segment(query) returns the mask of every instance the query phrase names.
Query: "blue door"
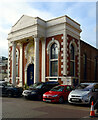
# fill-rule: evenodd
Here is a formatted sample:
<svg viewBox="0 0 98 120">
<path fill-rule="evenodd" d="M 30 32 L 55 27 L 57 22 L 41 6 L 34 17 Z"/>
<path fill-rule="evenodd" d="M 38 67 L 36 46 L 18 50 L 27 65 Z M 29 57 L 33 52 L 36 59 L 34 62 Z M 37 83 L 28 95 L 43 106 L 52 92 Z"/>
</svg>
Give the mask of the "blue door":
<svg viewBox="0 0 98 120">
<path fill-rule="evenodd" d="M 29 86 L 33 84 L 34 82 L 34 64 L 30 64 L 28 67 L 27 72 L 27 85 Z"/>
</svg>

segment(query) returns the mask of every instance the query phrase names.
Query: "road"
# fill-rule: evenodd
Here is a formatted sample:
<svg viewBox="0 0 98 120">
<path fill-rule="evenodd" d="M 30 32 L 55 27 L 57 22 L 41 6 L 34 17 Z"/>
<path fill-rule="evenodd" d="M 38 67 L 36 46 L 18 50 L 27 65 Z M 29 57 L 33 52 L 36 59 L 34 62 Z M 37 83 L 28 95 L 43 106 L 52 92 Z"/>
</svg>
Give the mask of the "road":
<svg viewBox="0 0 98 120">
<path fill-rule="evenodd" d="M 90 111 L 90 107 L 86 106 L 75 105 L 71 105 L 66 102 L 64 104 L 44 103 L 43 101 L 39 101 L 27 100 L 24 98 L 23 97 L 19 98 L 13 98 L 3 97 L 2 100 L 2 117 L 5 118 L 87 118 L 89 115 Z"/>
</svg>

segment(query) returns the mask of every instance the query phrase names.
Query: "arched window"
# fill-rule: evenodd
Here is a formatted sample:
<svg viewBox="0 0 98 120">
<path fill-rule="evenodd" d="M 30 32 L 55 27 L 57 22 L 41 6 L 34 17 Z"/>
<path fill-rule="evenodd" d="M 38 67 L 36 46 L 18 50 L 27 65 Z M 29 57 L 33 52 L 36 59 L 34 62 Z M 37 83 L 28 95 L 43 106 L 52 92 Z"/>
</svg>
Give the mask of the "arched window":
<svg viewBox="0 0 98 120">
<path fill-rule="evenodd" d="M 88 79 L 87 78 L 87 56 L 84 52 L 83 56 L 83 60 L 84 72 L 84 80 Z"/>
<path fill-rule="evenodd" d="M 51 45 L 50 52 L 50 76 L 58 76 L 58 47 L 56 43 L 54 43 Z"/>
<path fill-rule="evenodd" d="M 75 76 L 75 49 L 73 45 L 71 43 L 70 52 L 70 76 Z"/>
</svg>

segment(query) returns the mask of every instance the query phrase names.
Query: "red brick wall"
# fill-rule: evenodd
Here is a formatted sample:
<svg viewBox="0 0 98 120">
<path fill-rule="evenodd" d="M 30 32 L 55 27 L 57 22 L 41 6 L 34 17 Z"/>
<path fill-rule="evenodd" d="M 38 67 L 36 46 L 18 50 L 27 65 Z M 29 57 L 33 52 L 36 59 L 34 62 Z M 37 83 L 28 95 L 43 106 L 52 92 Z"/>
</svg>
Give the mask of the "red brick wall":
<svg viewBox="0 0 98 120">
<path fill-rule="evenodd" d="M 27 63 L 27 59 L 25 57 L 25 50 L 28 43 L 24 43 L 23 46 L 23 86 L 25 83 L 25 68 Z"/>
<path fill-rule="evenodd" d="M 81 49 L 80 47 L 81 51 L 80 49 L 81 53 L 80 52 L 81 57 L 81 69 L 80 67 L 81 74 L 80 78 L 81 76 L 81 82 L 88 82 L 92 81 L 90 82 L 95 81 L 95 75 L 94 60 L 97 55 L 98 57 L 98 50 L 86 43 L 82 41 L 80 43 Z M 83 54 L 86 54 L 87 56 L 87 78 L 88 79 L 84 80 L 84 73 L 83 58 Z M 97 83 L 98 81 L 98 73 L 97 75 Z M 98 62 L 97 64 L 97 71 L 98 69 Z"/>
<path fill-rule="evenodd" d="M 67 67 L 68 65 L 67 70 L 68 72 L 67 76 L 70 76 L 70 51 L 69 46 L 71 42 L 72 40 L 73 42 L 73 38 L 77 48 L 79 48 L 78 41 L 78 40 L 73 37 L 69 35 L 67 35 L 67 39 L 68 37 L 67 42 L 67 55 L 68 53 L 67 58 L 68 62 L 67 60 Z M 79 54 L 76 54 L 75 57 L 75 77 L 79 77 L 78 74 L 79 71 L 78 70 L 79 65 L 78 67 L 79 60 L 78 57 L 79 59 Z M 79 53 L 79 51 L 76 52 Z"/>
</svg>

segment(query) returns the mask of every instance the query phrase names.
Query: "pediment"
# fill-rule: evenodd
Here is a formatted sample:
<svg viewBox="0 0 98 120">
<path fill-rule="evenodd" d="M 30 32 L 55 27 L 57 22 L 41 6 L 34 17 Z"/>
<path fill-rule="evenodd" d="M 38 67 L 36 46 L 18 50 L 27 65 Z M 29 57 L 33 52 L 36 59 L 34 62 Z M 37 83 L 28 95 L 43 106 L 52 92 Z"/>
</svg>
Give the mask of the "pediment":
<svg viewBox="0 0 98 120">
<path fill-rule="evenodd" d="M 33 25 L 36 24 L 36 18 L 35 17 L 31 17 L 29 16 L 23 15 L 16 23 L 12 28 L 11 32 L 12 32 L 25 28 Z"/>
</svg>

